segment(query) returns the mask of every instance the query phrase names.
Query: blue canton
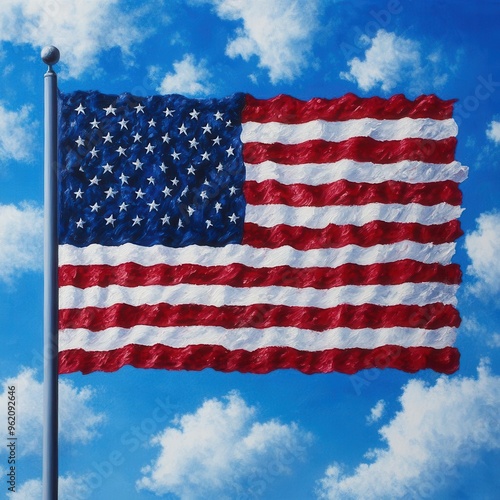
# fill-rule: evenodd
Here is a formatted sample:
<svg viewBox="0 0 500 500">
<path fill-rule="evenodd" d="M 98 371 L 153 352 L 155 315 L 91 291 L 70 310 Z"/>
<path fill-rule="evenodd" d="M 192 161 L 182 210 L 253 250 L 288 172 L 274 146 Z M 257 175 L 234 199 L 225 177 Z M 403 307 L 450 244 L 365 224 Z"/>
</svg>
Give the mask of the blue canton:
<svg viewBox="0 0 500 500">
<path fill-rule="evenodd" d="M 132 243 L 145 246 L 160 244 L 175 247 L 194 245 L 222 246 L 231 243 L 240 243 L 242 239 L 245 208 L 243 189 L 245 173 L 242 157 L 241 128 L 241 111 L 244 104 L 244 93 L 221 99 L 196 100 L 177 95 L 138 97 L 129 94 L 115 95 L 78 91 L 59 95 L 60 122 L 59 129 L 59 164 L 60 242 L 82 247 L 94 243 L 111 246 Z"/>
</svg>

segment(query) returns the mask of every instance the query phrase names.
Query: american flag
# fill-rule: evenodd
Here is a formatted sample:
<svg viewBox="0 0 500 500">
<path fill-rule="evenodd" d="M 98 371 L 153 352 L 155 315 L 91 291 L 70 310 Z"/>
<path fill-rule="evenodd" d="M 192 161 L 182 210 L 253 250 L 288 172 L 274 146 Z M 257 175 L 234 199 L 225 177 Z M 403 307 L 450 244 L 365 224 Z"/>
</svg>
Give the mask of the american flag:
<svg viewBox="0 0 500 500">
<path fill-rule="evenodd" d="M 125 365 L 149 368 L 234 371 L 264 373 L 280 368 L 294 368 L 306 373 L 341 371 L 349 374 L 365 368 L 390 367 L 412 372 L 426 368 L 448 373 L 458 370 L 459 354 L 453 345 L 460 320 L 456 307 L 456 291 L 462 274 L 451 261 L 460 231 L 461 195 L 458 184 L 467 177 L 467 169 L 454 159 L 457 127 L 452 117 L 453 103 L 430 95 L 411 101 L 400 95 L 389 98 L 359 98 L 350 93 L 338 99 L 301 101 L 284 95 L 264 101 L 242 93 L 221 99 L 191 99 L 178 95 L 143 97 L 78 91 L 59 95 L 59 202 L 60 372 L 114 371 Z"/>
</svg>

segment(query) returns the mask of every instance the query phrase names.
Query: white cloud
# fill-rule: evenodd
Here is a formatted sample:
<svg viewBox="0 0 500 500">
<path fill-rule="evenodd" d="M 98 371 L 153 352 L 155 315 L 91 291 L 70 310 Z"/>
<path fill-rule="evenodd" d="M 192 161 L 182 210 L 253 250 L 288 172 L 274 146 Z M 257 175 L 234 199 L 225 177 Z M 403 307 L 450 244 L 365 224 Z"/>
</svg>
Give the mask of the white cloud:
<svg viewBox="0 0 500 500">
<path fill-rule="evenodd" d="M 488 128 L 486 133 L 488 138 L 495 142 L 496 143 L 500 143 L 500 121 L 493 121 L 489 124 L 489 128 Z"/>
<path fill-rule="evenodd" d="M 500 213 L 482 213 L 476 221 L 478 228 L 465 236 L 465 247 L 472 263 L 467 269 L 467 273 L 473 276 L 478 280 L 469 288 L 475 295 L 487 298 L 500 291 L 500 261 L 498 258 L 500 251 Z"/>
<path fill-rule="evenodd" d="M 18 273 L 26 271 L 40 271 L 43 266 L 43 212 L 41 208 L 26 202 L 22 202 L 19 207 L 12 205 L 0 205 L 0 280 L 9 284 Z"/>
<path fill-rule="evenodd" d="M 173 63 L 174 69 L 174 73 L 167 73 L 163 78 L 160 85 L 157 87 L 157 91 L 163 94 L 178 93 L 185 95 L 197 96 L 209 94 L 212 90 L 212 86 L 210 82 L 211 75 L 206 66 L 205 60 L 197 62 L 192 54 L 186 54 L 182 60 Z M 151 67 L 149 71 L 151 79 L 155 80 L 159 74 L 160 69 L 157 67 Z"/>
<path fill-rule="evenodd" d="M 18 449 L 19 456 L 41 454 L 42 445 L 43 401 L 43 383 L 35 379 L 35 372 L 30 369 L 24 369 L 15 377 L 8 378 L 2 382 L 2 391 L 0 395 L 0 414 L 3 422 L 7 421 L 7 407 L 8 387 L 14 385 L 17 403 L 16 430 L 17 435 L 22 436 L 22 445 Z M 60 379 L 59 384 L 59 434 L 61 441 L 68 443 L 87 443 L 97 435 L 97 429 L 104 419 L 104 414 L 93 411 L 91 404 L 93 393 L 89 386 L 79 389 L 75 388 L 71 382 Z M 2 448 L 2 453 L 7 449 Z"/>
<path fill-rule="evenodd" d="M 348 61 L 349 71 L 340 73 L 341 78 L 354 82 L 364 91 L 368 91 L 375 87 L 380 86 L 383 91 L 389 92 L 400 83 L 404 81 L 412 92 L 419 91 L 422 87 L 429 90 L 429 86 L 440 87 L 446 82 L 447 76 L 437 70 L 442 56 L 436 51 L 425 58 L 421 57 L 421 48 L 419 43 L 380 29 L 372 39 L 365 35 L 360 40 L 367 45 L 363 61 L 358 56 Z"/>
<path fill-rule="evenodd" d="M 271 2 L 267 0 L 205 0 L 214 5 L 217 14 L 221 19 L 242 22 L 242 26 L 236 29 L 235 35 L 229 42 L 226 48 L 226 54 L 233 59 L 240 56 L 247 62 L 253 55 L 259 59 L 259 66 L 268 71 L 270 79 L 273 84 L 283 81 L 291 81 L 301 74 L 302 70 L 308 67 L 314 32 L 317 28 L 318 4 L 317 0 L 298 0 L 291 2 L 287 0 L 275 0 Z"/>
<path fill-rule="evenodd" d="M 385 409 L 385 403 L 383 400 L 379 400 L 376 404 L 371 410 L 370 414 L 367 418 L 367 422 L 368 424 L 372 424 L 378 421 L 383 416 Z"/>
<path fill-rule="evenodd" d="M 389 423 L 378 430 L 387 447 L 372 450 L 366 455 L 375 460 L 370 463 L 361 463 L 352 474 L 345 472 L 340 464 L 335 463 L 328 468 L 323 479 L 319 482 L 318 497 L 326 499 L 338 499 L 427 498 L 438 498 L 438 489 L 456 478 L 456 467 L 477 463 L 482 452 L 500 449 L 500 428 L 498 424 L 498 408 L 500 404 L 500 376 L 492 375 L 486 365 L 480 364 L 477 378 L 441 376 L 433 387 L 418 380 L 412 380 L 404 388 L 400 400 L 402 408 Z"/>
<path fill-rule="evenodd" d="M 43 0 L 2 0 L 2 8 L 0 14 L 0 41 L 16 44 L 27 43 L 38 49 L 46 45 L 55 45 L 60 49 L 63 61 L 68 71 L 68 76 L 76 78 L 85 70 L 96 66 L 99 52 L 119 47 L 123 56 L 132 57 L 133 46 L 148 36 L 150 32 L 144 20 L 144 11 L 125 9 L 120 0 L 112 0 L 105 2 L 98 0 L 54 0 L 50 2 Z"/>
<path fill-rule="evenodd" d="M 7 109 L 0 102 L 0 163 L 4 163 L 11 160 L 22 161 L 28 161 L 32 159 L 33 153 L 33 139 L 34 135 L 33 131 L 37 129 L 38 123 L 31 119 L 32 106 L 25 105 L 16 111 L 11 111 Z"/>
<path fill-rule="evenodd" d="M 152 439 L 151 444 L 160 447 L 160 453 L 157 459 L 142 470 L 144 476 L 137 483 L 138 488 L 152 491 L 158 495 L 173 493 L 182 499 L 201 498 L 208 498 L 215 494 L 222 493 L 229 496 L 231 491 L 236 494 L 245 482 L 245 492 L 251 491 L 268 474 L 267 468 L 272 467 L 274 476 L 290 473 L 292 463 L 303 459 L 305 447 L 311 440 L 311 435 L 303 431 L 295 424 L 283 424 L 275 420 L 270 420 L 262 423 L 257 421 L 255 408 L 249 406 L 237 393 L 233 392 L 221 400 L 213 399 L 206 401 L 193 413 L 176 418 L 172 427 L 168 427 L 161 433 Z"/>
<path fill-rule="evenodd" d="M 85 478 L 81 477 L 77 477 L 70 475 L 59 477 L 58 482 L 58 496 L 59 500 L 69 500 L 89 498 L 88 494 L 89 490 L 85 483 Z M 42 497 L 42 481 L 38 479 L 31 479 L 20 485 L 16 493 L 12 494 L 11 492 L 9 495 L 9 500 L 40 500 Z"/>
</svg>

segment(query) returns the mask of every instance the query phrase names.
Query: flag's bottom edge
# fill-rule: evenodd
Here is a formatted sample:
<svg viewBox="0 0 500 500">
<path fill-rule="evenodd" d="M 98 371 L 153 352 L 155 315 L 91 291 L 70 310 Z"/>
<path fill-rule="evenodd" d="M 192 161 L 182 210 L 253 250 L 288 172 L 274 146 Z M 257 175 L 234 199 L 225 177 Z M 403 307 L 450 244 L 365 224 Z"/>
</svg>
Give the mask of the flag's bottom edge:
<svg viewBox="0 0 500 500">
<path fill-rule="evenodd" d="M 175 348 L 160 344 L 149 346 L 131 344 L 115 350 L 107 351 L 86 351 L 82 349 L 65 350 L 59 353 L 59 374 L 65 374 L 79 371 L 85 374 L 96 371 L 113 372 L 126 365 L 138 368 L 149 368 L 175 370 L 199 370 L 210 368 L 218 371 L 263 374 L 279 369 L 295 369 L 307 374 L 337 372 L 352 374 L 364 369 L 381 368 L 392 368 L 412 373 L 424 369 L 431 369 L 440 373 L 450 374 L 458 371 L 460 355 L 459 350 L 451 346 L 439 349 L 424 346 L 412 347 L 403 347 L 395 345 L 388 345 L 371 349 L 353 348 L 306 352 L 287 347 L 270 347 L 258 349 L 254 351 L 236 350 L 231 351 L 219 345 L 193 345 L 182 348 Z"/>
</svg>

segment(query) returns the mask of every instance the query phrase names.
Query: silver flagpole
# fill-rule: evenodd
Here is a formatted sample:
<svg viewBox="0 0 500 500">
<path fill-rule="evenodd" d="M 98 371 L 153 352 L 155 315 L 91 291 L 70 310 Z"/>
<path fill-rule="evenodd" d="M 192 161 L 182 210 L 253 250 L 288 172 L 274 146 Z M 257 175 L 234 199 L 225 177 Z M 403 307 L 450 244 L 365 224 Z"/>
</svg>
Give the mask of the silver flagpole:
<svg viewBox="0 0 500 500">
<path fill-rule="evenodd" d="M 59 50 L 52 46 L 44 48 L 41 53 L 42 61 L 48 65 L 48 69 L 44 76 L 44 391 L 43 414 L 43 500 L 57 500 L 58 496 L 58 275 L 58 224 L 57 157 L 57 76 L 52 67 L 59 61 Z"/>
</svg>

